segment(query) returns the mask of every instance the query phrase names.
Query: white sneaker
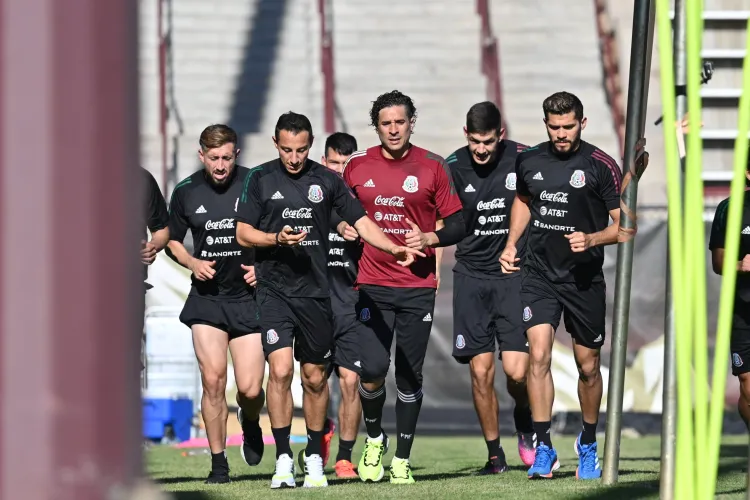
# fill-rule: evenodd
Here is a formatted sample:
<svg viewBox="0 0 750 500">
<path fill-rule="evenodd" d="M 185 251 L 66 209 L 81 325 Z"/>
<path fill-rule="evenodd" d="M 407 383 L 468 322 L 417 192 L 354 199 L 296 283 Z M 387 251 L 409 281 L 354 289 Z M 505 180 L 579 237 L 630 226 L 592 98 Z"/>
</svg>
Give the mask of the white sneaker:
<svg viewBox="0 0 750 500">
<path fill-rule="evenodd" d="M 303 466 L 305 475 L 303 487 L 307 488 L 328 487 L 327 479 L 324 472 L 322 457 L 316 454 L 310 456 L 306 456 L 303 449 L 299 456 L 300 465 Z"/>
<path fill-rule="evenodd" d="M 275 473 L 270 484 L 272 489 L 285 488 L 292 488 L 296 487 L 295 478 L 295 466 L 292 457 L 286 454 L 283 454 L 277 458 Z"/>
</svg>

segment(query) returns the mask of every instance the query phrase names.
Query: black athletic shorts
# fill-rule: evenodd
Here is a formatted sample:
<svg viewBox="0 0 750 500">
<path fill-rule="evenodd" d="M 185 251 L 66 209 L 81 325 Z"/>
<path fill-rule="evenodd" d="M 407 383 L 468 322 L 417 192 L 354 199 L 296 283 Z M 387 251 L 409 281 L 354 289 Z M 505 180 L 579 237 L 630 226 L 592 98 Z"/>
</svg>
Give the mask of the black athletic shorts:
<svg viewBox="0 0 750 500">
<path fill-rule="evenodd" d="M 586 286 L 581 286 L 575 283 L 551 283 L 533 269 L 525 268 L 521 283 L 522 321 L 526 330 L 539 324 L 549 324 L 556 330 L 559 325 L 561 316 L 564 312 L 565 327 L 576 343 L 592 349 L 600 349 L 605 339 L 606 293 L 606 285 L 604 281 L 594 282 Z"/>
<path fill-rule="evenodd" d="M 334 331 L 334 366 L 341 367 L 360 374 L 361 372 L 360 339 L 368 333 L 362 333 L 365 328 L 359 320 L 355 311 L 354 305 L 352 305 L 352 309 L 350 313 L 345 314 L 341 313 L 334 313 L 333 319 Z"/>
<path fill-rule="evenodd" d="M 368 382 L 386 378 L 390 364 L 390 352 L 395 333 L 396 339 L 396 356 L 395 365 L 397 381 L 404 380 L 415 389 L 421 387 L 422 379 L 422 371 L 433 320 L 435 300 L 435 288 L 402 288 L 371 285 L 359 285 L 360 297 L 356 309 L 359 320 L 365 327 L 359 343 L 362 364 L 361 377 L 363 381 Z"/>
<path fill-rule="evenodd" d="M 295 359 L 301 363 L 308 363 L 322 365 L 331 362 L 334 348 L 333 339 L 333 321 L 330 298 L 287 297 L 270 288 L 260 288 L 256 293 L 256 299 L 260 315 L 263 348 L 266 357 L 276 350 L 293 346 Z"/>
<path fill-rule="evenodd" d="M 239 299 L 225 299 L 209 298 L 196 295 L 189 295 L 182 310 L 179 318 L 181 322 L 189 327 L 200 324 L 211 326 L 228 333 L 230 340 L 249 334 L 260 332 L 259 314 L 254 298 L 250 297 Z"/>
<path fill-rule="evenodd" d="M 733 328 L 731 332 L 731 339 L 730 344 L 732 371 L 733 375 L 738 376 L 744 373 L 750 372 L 750 329 L 744 328 Z"/>
<path fill-rule="evenodd" d="M 500 352 L 509 351 L 528 353 L 528 345 L 525 333 L 525 327 L 522 320 L 522 309 L 520 295 L 521 275 L 512 275 L 503 279 L 482 279 L 453 272 L 453 357 L 461 363 L 468 363 L 472 357 L 478 354 L 495 352 L 496 342 Z"/>
</svg>

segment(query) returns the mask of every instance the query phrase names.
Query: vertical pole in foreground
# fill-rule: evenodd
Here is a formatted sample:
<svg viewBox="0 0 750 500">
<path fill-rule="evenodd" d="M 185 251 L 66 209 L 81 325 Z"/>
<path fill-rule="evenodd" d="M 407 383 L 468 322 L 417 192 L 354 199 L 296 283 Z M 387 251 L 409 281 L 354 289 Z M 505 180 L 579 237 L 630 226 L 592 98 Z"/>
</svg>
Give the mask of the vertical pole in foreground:
<svg viewBox="0 0 750 500">
<path fill-rule="evenodd" d="M 618 240 L 617 269 L 615 287 L 615 298 L 609 384 L 608 388 L 606 433 L 603 474 L 602 480 L 604 484 L 614 484 L 618 478 L 619 455 L 625 370 L 634 242 L 636 227 L 636 210 L 638 178 L 644 165 L 636 165 L 640 161 L 647 161 L 646 153 L 642 149 L 645 144 L 644 135 L 655 13 L 651 0 L 636 0 L 634 9 L 626 125 L 623 190 L 621 197 L 620 234 Z"/>
<path fill-rule="evenodd" d="M 139 388 L 141 319 L 136 313 L 144 295 L 138 254 L 141 229 L 138 180 L 137 3 L 126 0 L 34 0 L 28 1 L 0 0 L 0 235 L 0 364 L 0 498 L 47 500 L 145 499 L 154 497 L 133 489 L 142 473 Z"/>
<path fill-rule="evenodd" d="M 661 451 L 660 482 L 660 499 L 665 500 L 673 500 L 675 492 L 677 413 L 676 358 L 676 339 L 674 317 L 674 305 L 671 287 L 669 252 L 667 252 L 665 307 L 665 323 L 662 414 Z M 675 0 L 674 10 L 673 33 L 674 67 L 676 94 L 676 111 L 678 122 L 682 120 L 686 113 L 686 53 L 685 48 L 686 18 L 685 4 L 684 0 Z M 684 172 L 684 158 L 680 158 L 682 172 Z"/>
<path fill-rule="evenodd" d="M 324 84 L 324 107 L 323 111 L 324 121 L 324 129 L 326 134 L 330 134 L 334 133 L 336 129 L 335 120 L 335 86 L 333 54 L 333 6 L 331 0 L 318 0 L 321 31 L 321 47 L 322 69 Z"/>
</svg>

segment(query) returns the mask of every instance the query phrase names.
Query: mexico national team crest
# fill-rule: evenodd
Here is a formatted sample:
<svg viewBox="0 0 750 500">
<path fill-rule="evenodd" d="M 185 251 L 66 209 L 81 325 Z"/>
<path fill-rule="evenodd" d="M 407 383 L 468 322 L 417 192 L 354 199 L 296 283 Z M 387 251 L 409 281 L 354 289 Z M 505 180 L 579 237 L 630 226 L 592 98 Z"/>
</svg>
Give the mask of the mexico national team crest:
<svg viewBox="0 0 750 500">
<path fill-rule="evenodd" d="M 523 321 L 527 322 L 528 321 L 532 318 L 532 313 L 530 307 L 526 306 L 523 311 Z"/>
<path fill-rule="evenodd" d="M 279 339 L 278 335 L 274 329 L 271 329 L 267 331 L 267 336 L 266 340 L 268 344 L 273 344 L 277 343 Z"/>
<path fill-rule="evenodd" d="M 743 365 L 743 361 L 741 357 L 740 357 L 738 353 L 733 353 L 732 356 L 733 363 L 735 367 L 739 368 Z"/>
<path fill-rule="evenodd" d="M 585 173 L 581 170 L 575 170 L 571 177 L 570 181 L 570 185 L 576 188 L 580 188 L 585 186 Z"/>
<path fill-rule="evenodd" d="M 360 321 L 362 322 L 368 322 L 371 316 L 370 313 L 369 308 L 363 308 L 360 313 Z"/>
<path fill-rule="evenodd" d="M 418 189 L 418 181 L 416 176 L 411 175 L 406 177 L 402 186 L 403 190 L 409 193 L 415 193 Z"/>
<path fill-rule="evenodd" d="M 456 348 L 458 349 L 462 349 L 464 348 L 466 344 L 463 335 L 459 334 L 456 339 Z"/>
<path fill-rule="evenodd" d="M 323 199 L 323 192 L 320 186 L 314 184 L 309 187 L 308 194 L 308 199 L 314 203 L 320 203 Z"/>
<path fill-rule="evenodd" d="M 516 173 L 508 173 L 506 177 L 505 185 L 506 189 L 511 190 L 516 190 Z"/>
</svg>

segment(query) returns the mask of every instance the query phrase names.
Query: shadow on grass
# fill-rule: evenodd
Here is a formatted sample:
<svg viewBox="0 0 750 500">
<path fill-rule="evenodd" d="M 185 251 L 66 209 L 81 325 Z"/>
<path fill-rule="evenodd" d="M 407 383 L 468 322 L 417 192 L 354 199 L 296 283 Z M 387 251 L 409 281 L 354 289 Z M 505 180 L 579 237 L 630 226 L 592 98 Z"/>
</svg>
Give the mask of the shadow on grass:
<svg viewBox="0 0 750 500">
<path fill-rule="evenodd" d="M 178 492 L 172 492 L 171 495 L 172 499 L 177 500 L 211 500 L 209 496 L 203 492 L 197 491 L 180 491 Z"/>
<path fill-rule="evenodd" d="M 592 491 L 578 493 L 578 498 L 587 500 L 622 499 L 630 499 L 653 495 L 658 495 L 659 489 L 659 479 L 643 481 L 628 483 L 619 483 L 613 486 L 605 487 Z"/>
</svg>

